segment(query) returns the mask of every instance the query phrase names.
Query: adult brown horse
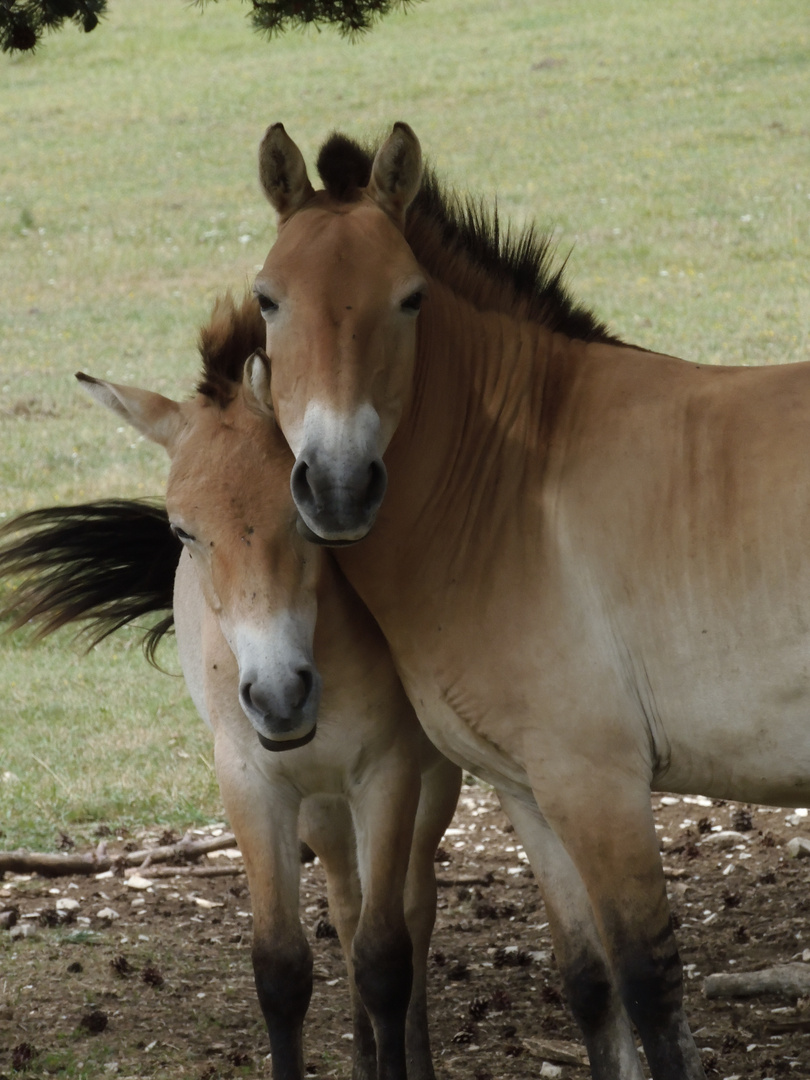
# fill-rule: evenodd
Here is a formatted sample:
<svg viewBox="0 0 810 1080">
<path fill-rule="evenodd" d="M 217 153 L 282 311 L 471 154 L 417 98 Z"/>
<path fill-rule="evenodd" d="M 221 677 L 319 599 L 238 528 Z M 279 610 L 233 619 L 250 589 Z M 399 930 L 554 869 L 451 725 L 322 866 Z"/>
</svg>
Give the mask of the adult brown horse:
<svg viewBox="0 0 810 1080">
<path fill-rule="evenodd" d="M 570 300 L 533 233 L 504 238 L 482 208 L 443 195 L 433 176 L 423 177 L 419 145 L 411 129 L 399 123 L 374 157 L 339 135 L 329 140 L 318 159 L 325 190 L 313 191 L 300 153 L 279 124 L 267 130 L 260 152 L 260 180 L 279 217 L 279 235 L 254 286 L 265 315 L 275 413 L 296 457 L 291 484 L 305 535 L 331 545 L 361 542 L 338 552 L 339 564 L 382 628 L 419 719 L 439 749 L 511 795 L 510 813 L 536 866 L 545 819 L 584 880 L 608 964 L 571 877 L 547 894 L 569 998 L 586 1037 L 594 1076 L 612 1080 L 641 1074 L 623 1034 L 616 1034 L 615 985 L 640 1034 L 654 1080 L 692 1080 L 705 1075 L 682 1009 L 682 977 L 650 806 L 650 788 L 789 805 L 810 802 L 809 694 L 810 516 L 810 365 L 763 369 L 705 367 L 624 345 Z"/>
</svg>

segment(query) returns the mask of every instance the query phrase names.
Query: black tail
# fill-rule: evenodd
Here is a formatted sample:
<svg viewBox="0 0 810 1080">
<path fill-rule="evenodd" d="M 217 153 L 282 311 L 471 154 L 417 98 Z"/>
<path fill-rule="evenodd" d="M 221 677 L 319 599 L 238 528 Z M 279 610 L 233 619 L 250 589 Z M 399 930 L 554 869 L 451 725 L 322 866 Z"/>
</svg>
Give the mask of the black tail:
<svg viewBox="0 0 810 1080">
<path fill-rule="evenodd" d="M 144 632 L 142 646 L 149 661 L 155 664 L 155 652 L 162 637 L 173 628 L 172 602 L 174 576 L 182 546 L 170 530 L 164 507 L 140 500 L 107 500 L 70 506 L 36 510 L 19 515 L 0 529 L 0 578 L 19 577 L 23 579 L 0 609 L 0 618 L 12 617 L 10 631 L 34 622 L 38 640 L 70 622 L 84 623 L 80 633 L 90 636 L 90 647 L 138 617 L 168 610 L 169 614 Z"/>
</svg>

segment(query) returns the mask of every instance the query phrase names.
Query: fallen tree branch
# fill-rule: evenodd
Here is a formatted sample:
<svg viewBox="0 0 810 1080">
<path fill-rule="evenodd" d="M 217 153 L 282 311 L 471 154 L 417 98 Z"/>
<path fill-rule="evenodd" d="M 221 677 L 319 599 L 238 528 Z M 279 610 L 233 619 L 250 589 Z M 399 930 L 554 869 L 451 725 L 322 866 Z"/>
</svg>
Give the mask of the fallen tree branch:
<svg viewBox="0 0 810 1080">
<path fill-rule="evenodd" d="M 483 877 L 436 878 L 436 883 L 437 887 L 442 888 L 473 886 L 491 886 L 495 881 L 493 873 L 489 873 Z"/>
<path fill-rule="evenodd" d="M 129 868 L 125 872 L 125 878 L 136 875 L 140 875 L 145 872 L 149 878 L 157 879 L 177 876 L 194 877 L 217 877 L 236 876 L 245 874 L 244 865 L 229 865 L 193 866 L 183 865 L 177 866 L 173 865 L 149 866 L 145 871 L 140 867 Z"/>
<path fill-rule="evenodd" d="M 790 1020 L 767 1022 L 763 1030 L 766 1035 L 787 1034 L 806 1033 L 810 1032 L 810 1017 L 805 1017 Z"/>
<path fill-rule="evenodd" d="M 712 974 L 704 980 L 704 993 L 707 998 L 748 997 L 764 994 L 775 994 L 785 998 L 795 998 L 806 995 L 810 992 L 810 965 L 803 963 L 790 963 L 750 972 Z"/>
<path fill-rule="evenodd" d="M 174 844 L 145 849 L 124 854 L 121 861 L 124 865 L 146 867 L 154 863 L 162 863 L 174 861 L 182 862 L 196 859 L 207 853 L 237 846 L 233 833 L 225 833 L 219 836 L 201 840 L 192 840 L 189 833 L 183 839 Z"/>
<path fill-rule="evenodd" d="M 523 1037 L 522 1042 L 523 1046 L 534 1056 L 555 1064 L 585 1065 L 589 1063 L 587 1052 L 576 1044 L 565 1041 L 531 1037 Z"/>
<path fill-rule="evenodd" d="M 34 873 L 46 877 L 75 876 L 96 874 L 127 866 L 145 869 L 155 863 L 179 862 L 184 863 L 195 860 L 211 852 L 236 846 L 236 840 L 232 833 L 225 833 L 217 837 L 195 840 L 188 834 L 175 844 L 158 846 L 112 856 L 107 854 L 105 845 L 100 845 L 96 851 L 79 855 L 69 854 L 29 853 L 24 851 L 0 852 L 0 878 L 7 872 L 27 874 Z"/>
<path fill-rule="evenodd" d="M 106 856 L 98 857 L 93 853 L 82 855 L 62 855 L 42 853 L 10 852 L 0 852 L 0 878 L 6 872 L 25 874 L 35 873 L 45 877 L 73 876 L 93 874 L 110 870 L 113 865 L 113 860 Z"/>
</svg>

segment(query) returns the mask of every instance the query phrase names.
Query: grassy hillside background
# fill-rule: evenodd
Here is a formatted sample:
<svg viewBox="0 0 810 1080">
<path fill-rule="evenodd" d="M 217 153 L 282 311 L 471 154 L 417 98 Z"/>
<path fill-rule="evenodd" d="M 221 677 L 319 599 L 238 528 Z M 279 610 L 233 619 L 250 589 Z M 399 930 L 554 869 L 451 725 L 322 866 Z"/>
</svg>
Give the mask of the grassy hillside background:
<svg viewBox="0 0 810 1080">
<path fill-rule="evenodd" d="M 266 125 L 281 118 L 311 163 L 325 134 L 336 127 L 367 136 L 405 118 L 447 181 L 492 199 L 517 223 L 531 219 L 554 231 L 573 291 L 630 340 L 703 362 L 764 364 L 809 359 L 810 318 L 810 25 L 804 0 L 652 4 L 644 0 L 430 0 L 385 21 L 358 45 L 315 30 L 267 42 L 249 32 L 242 4 L 221 2 L 201 13 L 178 0 L 114 0 L 110 19 L 90 36 L 65 29 L 32 57 L 0 58 L 0 514 L 98 497 L 161 494 L 166 470 L 164 456 L 85 398 L 71 376 L 78 369 L 183 397 L 195 378 L 195 333 L 218 290 L 248 283 L 273 239 L 273 221 L 255 180 L 257 143 Z M 87 840 L 101 822 L 120 828 L 155 822 L 175 824 L 221 816 L 207 733 L 186 700 L 182 682 L 149 669 L 129 633 L 84 656 L 65 634 L 32 649 L 21 636 L 0 640 L 0 844 L 53 847 L 61 830 Z M 171 645 L 161 653 L 165 668 L 178 672 Z"/>
</svg>

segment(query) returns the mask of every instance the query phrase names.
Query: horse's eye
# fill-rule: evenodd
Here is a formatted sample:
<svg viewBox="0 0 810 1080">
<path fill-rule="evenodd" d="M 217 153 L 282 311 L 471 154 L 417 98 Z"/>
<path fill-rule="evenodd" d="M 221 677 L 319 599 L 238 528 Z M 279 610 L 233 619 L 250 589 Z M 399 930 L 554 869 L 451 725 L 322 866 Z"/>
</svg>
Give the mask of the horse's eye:
<svg viewBox="0 0 810 1080">
<path fill-rule="evenodd" d="M 257 293 L 257 297 L 260 308 L 263 314 L 267 314 L 272 313 L 278 310 L 279 305 L 269 297 L 260 293 Z"/>
<path fill-rule="evenodd" d="M 195 537 L 176 524 L 171 524 L 170 528 L 174 535 L 183 543 L 195 542 Z"/>
<path fill-rule="evenodd" d="M 401 305 L 401 309 L 406 312 L 411 312 L 415 313 L 419 311 L 421 307 L 423 299 L 423 294 L 421 290 L 416 290 L 402 301 Z"/>
</svg>

